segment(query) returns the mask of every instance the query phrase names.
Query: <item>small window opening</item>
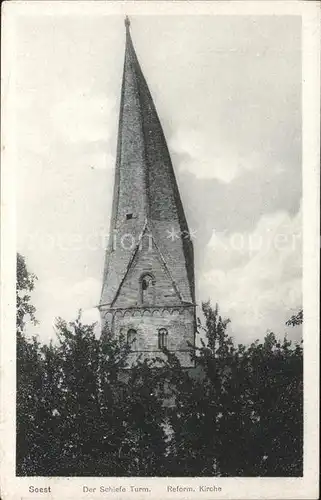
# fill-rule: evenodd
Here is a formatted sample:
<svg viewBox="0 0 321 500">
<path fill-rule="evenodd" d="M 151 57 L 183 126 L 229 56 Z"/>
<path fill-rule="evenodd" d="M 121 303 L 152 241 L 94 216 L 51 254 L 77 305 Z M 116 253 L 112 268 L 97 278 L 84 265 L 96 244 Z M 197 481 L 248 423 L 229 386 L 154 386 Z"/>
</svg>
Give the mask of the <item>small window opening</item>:
<svg viewBox="0 0 321 500">
<path fill-rule="evenodd" d="M 126 215 L 126 219 L 129 220 L 133 218 L 133 213 L 127 213 Z"/>
<path fill-rule="evenodd" d="M 141 282 L 141 300 L 143 304 L 150 304 L 154 303 L 154 284 L 155 284 L 154 280 L 152 276 L 148 274 L 147 274 L 142 277 Z"/>
<path fill-rule="evenodd" d="M 162 349 L 167 348 L 167 344 L 168 332 L 166 328 L 160 328 L 158 332 L 158 345 L 159 349 Z"/>
</svg>

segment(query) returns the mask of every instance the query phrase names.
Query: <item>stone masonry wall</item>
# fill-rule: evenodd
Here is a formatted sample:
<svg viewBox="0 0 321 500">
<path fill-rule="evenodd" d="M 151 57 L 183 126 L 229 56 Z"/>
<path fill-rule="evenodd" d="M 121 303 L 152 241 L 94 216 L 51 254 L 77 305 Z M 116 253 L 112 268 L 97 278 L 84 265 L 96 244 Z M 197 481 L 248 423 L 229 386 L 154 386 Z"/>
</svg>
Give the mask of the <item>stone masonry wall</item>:
<svg viewBox="0 0 321 500">
<path fill-rule="evenodd" d="M 169 351 L 174 352 L 180 359 L 184 367 L 193 366 L 190 360 L 188 343 L 194 345 L 195 326 L 193 306 L 181 306 L 183 307 L 161 308 L 137 308 L 112 311 L 108 309 L 105 311 L 109 317 L 110 325 L 114 335 L 118 336 L 123 334 L 126 339 L 128 330 L 133 329 L 137 331 L 136 340 L 132 345 L 132 349 L 133 353 L 130 358 L 130 361 L 134 361 L 140 354 L 144 360 L 146 358 L 150 359 L 155 356 L 164 357 L 158 346 L 158 330 L 161 328 L 166 328 L 168 332 L 167 341 L 167 347 Z"/>
</svg>

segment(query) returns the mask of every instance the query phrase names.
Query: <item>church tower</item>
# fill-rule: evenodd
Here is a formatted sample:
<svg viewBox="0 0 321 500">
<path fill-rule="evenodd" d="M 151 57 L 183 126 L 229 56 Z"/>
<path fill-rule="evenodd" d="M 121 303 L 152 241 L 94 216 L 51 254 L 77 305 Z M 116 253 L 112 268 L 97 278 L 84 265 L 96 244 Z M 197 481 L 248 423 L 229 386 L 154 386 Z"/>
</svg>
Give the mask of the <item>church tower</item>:
<svg viewBox="0 0 321 500">
<path fill-rule="evenodd" d="M 103 327 L 116 336 L 122 334 L 131 345 L 131 363 L 141 354 L 141 359 L 162 356 L 163 346 L 175 353 L 185 367 L 192 366 L 188 352 L 188 343 L 194 345 L 196 324 L 195 311 L 194 268 L 193 247 L 167 145 L 154 103 L 136 55 L 130 32 L 130 21 L 126 18 L 126 43 L 121 96 L 117 152 L 110 233 L 106 256 L 102 290 L 99 308 Z"/>
</svg>

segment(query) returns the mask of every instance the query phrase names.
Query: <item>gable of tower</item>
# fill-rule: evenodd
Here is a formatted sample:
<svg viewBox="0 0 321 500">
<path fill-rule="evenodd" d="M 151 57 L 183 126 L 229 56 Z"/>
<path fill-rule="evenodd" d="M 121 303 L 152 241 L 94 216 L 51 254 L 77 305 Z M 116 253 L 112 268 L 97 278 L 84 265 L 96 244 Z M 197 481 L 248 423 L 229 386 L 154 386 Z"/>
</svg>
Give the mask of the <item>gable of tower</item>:
<svg viewBox="0 0 321 500">
<path fill-rule="evenodd" d="M 170 273 L 153 237 L 150 233 L 146 232 L 143 236 L 140 243 L 137 248 L 133 250 L 133 258 L 129 264 L 112 305 L 115 308 L 122 308 L 142 306 L 148 307 L 161 304 L 164 306 L 177 305 L 181 305 L 182 301 L 179 291 Z"/>
</svg>

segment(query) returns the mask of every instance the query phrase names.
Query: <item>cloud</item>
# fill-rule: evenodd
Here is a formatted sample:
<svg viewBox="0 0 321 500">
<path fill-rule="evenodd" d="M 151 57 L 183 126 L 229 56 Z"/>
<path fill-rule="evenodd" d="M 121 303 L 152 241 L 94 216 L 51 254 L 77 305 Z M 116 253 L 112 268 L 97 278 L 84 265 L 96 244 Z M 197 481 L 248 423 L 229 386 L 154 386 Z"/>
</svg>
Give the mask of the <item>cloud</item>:
<svg viewBox="0 0 321 500">
<path fill-rule="evenodd" d="M 111 170 L 114 168 L 115 164 L 115 156 L 108 152 L 98 152 L 90 154 L 88 160 L 88 164 L 93 168 L 98 170 L 102 170 L 106 169 Z"/>
<path fill-rule="evenodd" d="M 82 311 L 81 316 L 81 320 L 83 324 L 87 324 L 90 325 L 94 323 L 95 323 L 95 325 L 94 332 L 97 338 L 99 338 L 101 333 L 101 323 L 100 314 L 98 308 L 89 308 L 91 309 L 86 309 Z"/>
<path fill-rule="evenodd" d="M 101 287 L 100 281 L 93 278 L 89 277 L 72 285 L 68 284 L 66 279 L 61 277 L 37 283 L 37 286 L 33 296 L 33 301 L 38 312 L 37 317 L 39 324 L 37 327 L 29 327 L 30 333 L 40 335 L 41 339 L 45 341 L 51 338 L 55 338 L 53 332 L 56 317 L 61 317 L 67 321 L 72 321 L 77 318 L 79 310 L 82 310 L 81 318 L 83 322 L 89 324 L 98 321 L 99 315 L 96 306 L 98 304 Z"/>
<path fill-rule="evenodd" d="M 107 141 L 110 135 L 116 121 L 115 106 L 115 100 L 104 95 L 93 94 L 87 90 L 80 90 L 66 98 L 54 106 L 51 112 L 51 117 L 56 133 L 64 139 L 72 143 L 85 143 L 97 141 Z"/>
<path fill-rule="evenodd" d="M 301 60 L 300 19 L 228 16 L 137 16 L 133 28 L 134 43 L 158 110 L 173 158 L 190 227 L 198 229 L 196 245 L 196 277 L 204 298 L 211 297 L 232 317 L 234 333 L 243 338 L 264 335 L 264 329 L 282 326 L 287 309 L 300 302 L 300 273 L 293 252 L 262 248 L 255 250 L 256 238 L 267 239 L 266 231 L 288 221 L 291 229 L 294 219 L 288 218 L 287 212 L 295 213 L 301 192 L 301 128 L 300 105 Z M 40 21 L 20 19 L 16 47 L 17 51 L 16 114 L 17 161 L 19 165 L 17 198 L 18 242 L 33 271 L 40 277 L 34 295 L 40 323 L 39 332 L 45 339 L 54 336 L 51 323 L 57 315 L 73 320 L 81 307 L 85 317 L 95 316 L 94 304 L 98 303 L 105 250 L 97 236 L 108 233 L 117 135 L 117 117 L 124 51 L 123 20 L 108 16 L 69 20 L 54 15 Z M 85 243 L 79 249 L 69 250 L 68 238 L 75 236 Z M 203 253 L 213 227 L 223 232 L 212 235 L 212 240 Z M 56 241 L 55 245 L 47 245 L 47 238 Z M 183 50 L 191 39 L 190 50 Z M 270 219 L 261 215 L 272 213 Z M 156 43 L 146 44 L 146 38 Z"/>
<path fill-rule="evenodd" d="M 176 153 L 183 156 L 183 160 L 179 165 L 182 170 L 186 170 L 190 172 L 200 179 L 215 178 L 224 183 L 230 183 L 244 171 L 258 168 L 260 164 L 260 156 L 256 153 L 251 153 L 244 157 L 229 144 L 221 137 L 219 137 L 219 133 L 211 127 L 201 130 L 181 129 L 171 138 L 170 145 L 171 149 Z"/>
<path fill-rule="evenodd" d="M 278 334 L 283 335 L 286 330 L 284 326 L 286 320 L 302 306 L 302 213 L 301 209 L 293 218 L 286 211 L 262 216 L 253 232 L 225 234 L 214 234 L 207 246 L 204 263 L 204 268 L 201 274 L 200 285 L 202 290 L 202 298 L 211 297 L 213 302 L 218 302 L 224 315 L 228 316 L 232 321 L 231 330 L 237 341 L 245 342 L 252 341 L 262 336 L 268 329 L 272 329 Z M 295 335 L 297 331 L 292 330 L 290 334 Z"/>
</svg>

